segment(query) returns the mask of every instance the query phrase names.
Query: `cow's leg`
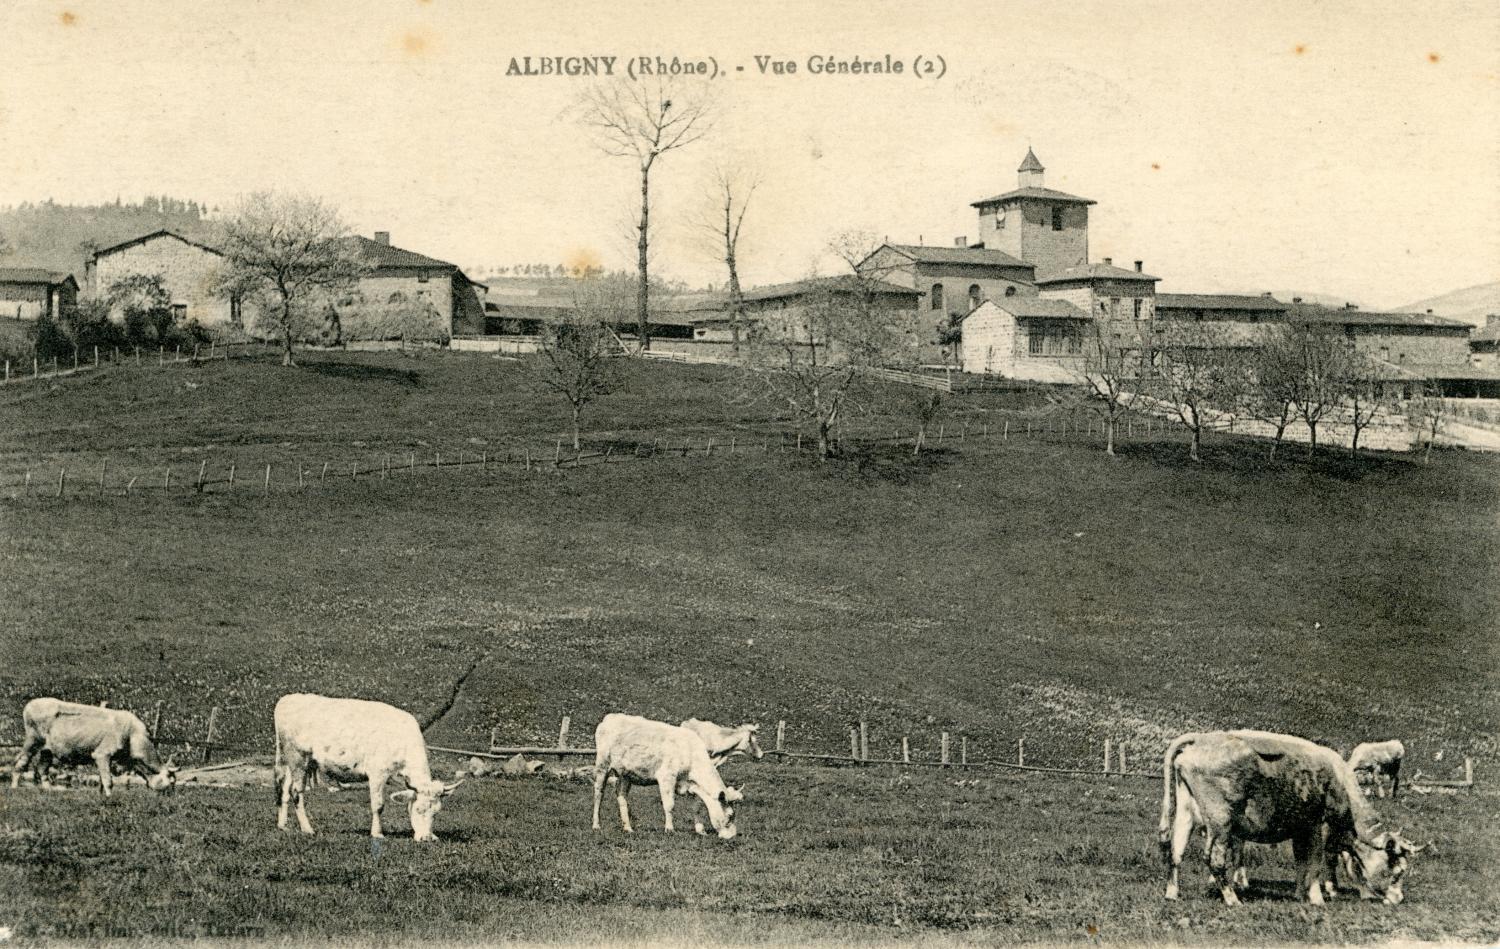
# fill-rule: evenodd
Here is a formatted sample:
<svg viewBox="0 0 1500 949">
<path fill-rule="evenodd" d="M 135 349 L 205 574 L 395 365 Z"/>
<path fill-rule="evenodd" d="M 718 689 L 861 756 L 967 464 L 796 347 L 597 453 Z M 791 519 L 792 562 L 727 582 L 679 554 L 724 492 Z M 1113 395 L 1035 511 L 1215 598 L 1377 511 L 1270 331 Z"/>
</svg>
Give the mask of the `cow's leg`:
<svg viewBox="0 0 1500 949">
<path fill-rule="evenodd" d="M 1177 805 L 1170 837 L 1165 852 L 1168 876 L 1165 898 L 1171 900 L 1179 900 L 1179 867 L 1191 837 L 1194 824 L 1192 803 L 1184 785 L 1179 784 L 1177 791 Z"/>
<path fill-rule="evenodd" d="M 293 792 L 295 796 L 295 810 L 301 832 L 311 836 L 315 831 L 305 811 L 305 795 L 310 773 L 308 762 L 304 761 L 301 767 L 295 769 L 295 775 L 293 779 Z"/>
<path fill-rule="evenodd" d="M 99 751 L 93 757 L 99 772 L 101 793 L 105 798 L 112 797 L 112 782 L 111 755 L 107 752 Z"/>
<path fill-rule="evenodd" d="M 1390 793 L 1393 800 L 1396 797 L 1399 789 L 1401 761 L 1397 760 L 1392 763 L 1390 771 L 1391 785 L 1391 789 Z"/>
<path fill-rule="evenodd" d="M 601 830 L 600 811 L 603 790 L 608 778 L 608 769 L 596 767 L 594 779 L 593 796 L 592 829 L 596 831 Z"/>
<path fill-rule="evenodd" d="M 34 766 L 37 783 L 44 789 L 51 789 L 51 770 L 56 757 L 45 747 L 39 752 Z"/>
<path fill-rule="evenodd" d="M 1299 898 L 1304 898 L 1314 905 L 1324 905 L 1323 888 L 1320 879 L 1322 866 L 1321 853 L 1317 852 L 1319 842 L 1316 829 L 1312 834 L 1305 831 L 1294 836 L 1292 840 L 1293 852 L 1297 867 L 1296 884 Z"/>
<path fill-rule="evenodd" d="M 31 766 L 33 759 L 37 757 L 43 743 L 40 737 L 28 734 L 20 752 L 15 761 L 12 774 L 11 785 L 13 789 L 18 787 L 21 774 Z M 34 775 L 34 781 L 40 776 Z"/>
<path fill-rule="evenodd" d="M 1231 879 L 1231 884 L 1235 889 L 1237 893 L 1245 893 L 1248 889 L 1248 873 L 1244 860 L 1244 841 L 1234 840 L 1231 847 L 1231 856 L 1233 868 Z"/>
<path fill-rule="evenodd" d="M 280 784 L 280 801 L 277 819 L 277 826 L 280 831 L 287 828 L 289 804 L 292 796 L 293 780 L 293 766 L 289 765 L 282 769 L 279 776 Z"/>
<path fill-rule="evenodd" d="M 384 804 L 384 790 L 389 776 L 381 772 L 369 776 L 369 786 L 371 813 L 371 829 L 370 834 L 372 838 L 383 838 L 381 815 Z"/>
<path fill-rule="evenodd" d="M 1226 905 L 1236 906 L 1241 903 L 1229 877 L 1233 870 L 1231 854 L 1233 847 L 1228 831 L 1210 835 L 1208 858 L 1210 873 L 1223 898 Z"/>
<path fill-rule="evenodd" d="M 659 792 L 664 813 L 664 832 L 674 832 L 673 813 L 675 802 L 674 776 L 661 775 L 658 779 Z"/>
<path fill-rule="evenodd" d="M 628 833 L 633 832 L 629 815 L 627 796 L 630 788 L 630 779 L 625 775 L 620 773 L 617 777 L 616 796 L 623 830 Z"/>
</svg>

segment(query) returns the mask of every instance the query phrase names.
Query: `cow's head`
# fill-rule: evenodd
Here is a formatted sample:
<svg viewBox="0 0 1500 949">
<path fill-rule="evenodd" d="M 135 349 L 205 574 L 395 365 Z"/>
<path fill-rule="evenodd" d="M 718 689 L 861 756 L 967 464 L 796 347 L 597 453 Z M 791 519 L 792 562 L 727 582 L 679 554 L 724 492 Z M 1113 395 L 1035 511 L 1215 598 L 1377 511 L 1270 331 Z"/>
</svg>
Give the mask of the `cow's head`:
<svg viewBox="0 0 1500 949">
<path fill-rule="evenodd" d="M 390 800 L 407 804 L 414 840 L 425 842 L 435 841 L 436 837 L 432 829 L 434 817 L 442 809 L 442 799 L 464 782 L 461 780 L 450 785 L 436 780 L 413 785 L 406 789 L 390 794 Z"/>
<path fill-rule="evenodd" d="M 174 760 L 169 758 L 157 771 L 146 776 L 146 784 L 152 791 L 163 792 L 175 788 L 177 774 L 179 769 Z"/>
<path fill-rule="evenodd" d="M 729 840 L 737 836 L 737 829 L 734 822 L 735 814 L 734 804 L 743 800 L 743 795 L 740 789 L 724 786 L 716 796 L 701 796 L 708 812 L 713 827 L 720 839 Z M 695 831 L 702 836 L 707 832 L 700 822 L 695 822 Z"/>
<path fill-rule="evenodd" d="M 758 725 L 754 724 L 742 726 L 746 732 L 746 742 L 750 753 L 755 759 L 759 760 L 763 758 L 763 752 L 758 743 L 757 739 Z"/>
<path fill-rule="evenodd" d="M 1408 868 L 1408 858 L 1426 848 L 1414 844 L 1397 832 L 1381 833 L 1369 841 L 1356 838 L 1351 848 L 1340 852 L 1340 862 L 1346 876 L 1358 889 L 1362 897 L 1369 899 L 1381 899 L 1389 905 L 1399 904 L 1404 899 L 1403 880 Z"/>
</svg>

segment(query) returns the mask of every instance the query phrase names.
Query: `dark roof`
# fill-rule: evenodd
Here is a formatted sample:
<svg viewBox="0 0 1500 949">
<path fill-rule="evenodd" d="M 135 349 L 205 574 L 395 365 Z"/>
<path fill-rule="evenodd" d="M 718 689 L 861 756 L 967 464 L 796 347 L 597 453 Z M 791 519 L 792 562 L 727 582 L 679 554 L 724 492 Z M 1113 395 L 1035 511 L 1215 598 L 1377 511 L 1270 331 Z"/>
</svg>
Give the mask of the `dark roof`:
<svg viewBox="0 0 1500 949">
<path fill-rule="evenodd" d="M 904 287 L 884 281 L 862 278 L 852 275 L 842 275 L 831 277 L 814 277 L 792 282 L 751 288 L 742 292 L 746 303 L 794 297 L 816 292 L 855 292 L 885 295 L 919 297 L 920 292 L 912 288 Z"/>
<path fill-rule="evenodd" d="M 1170 309 L 1215 310 L 1266 312 L 1286 312 L 1290 306 L 1271 297 L 1259 295 L 1197 294 L 1158 293 L 1155 298 L 1157 310 Z"/>
<path fill-rule="evenodd" d="M 378 269 L 402 269 L 435 268 L 459 270 L 455 264 L 433 258 L 358 235 L 353 235 L 343 240 L 352 244 L 366 263 Z"/>
<path fill-rule="evenodd" d="M 1473 329 L 1472 324 L 1459 320 L 1422 313 L 1389 313 L 1366 311 L 1348 308 L 1334 308 L 1308 304 L 1294 304 L 1289 308 L 1292 321 L 1346 325 L 1449 328 Z"/>
<path fill-rule="evenodd" d="M 514 295 L 485 300 L 485 316 L 504 319 L 533 319 L 546 321 L 575 308 L 575 300 L 567 297 L 543 297 Z M 691 325 L 693 320 L 687 315 L 691 307 L 672 306 L 676 301 L 669 300 L 653 305 L 647 323 L 661 325 Z M 633 307 L 626 318 L 620 323 L 634 323 L 635 317 Z"/>
<path fill-rule="evenodd" d="M 1027 318 L 1056 318 L 1086 320 L 1089 316 L 1072 303 L 1066 300 L 1019 295 L 994 299 L 986 302 L 1016 317 Z"/>
<path fill-rule="evenodd" d="M 1494 321 L 1476 329 L 1470 336 L 1470 342 L 1500 342 L 1500 321 Z"/>
<path fill-rule="evenodd" d="M 205 243 L 188 238 L 174 231 L 167 229 L 160 229 L 105 248 L 98 249 L 94 252 L 91 259 L 126 249 L 160 237 L 170 237 L 222 257 L 222 252 L 218 249 Z"/>
<path fill-rule="evenodd" d="M 0 283 L 23 284 L 40 284 L 50 286 L 62 285 L 70 281 L 76 282 L 71 274 L 39 268 L 21 267 L 19 268 L 0 268 Z"/>
<path fill-rule="evenodd" d="M 1098 203 L 1093 200 L 1043 187 L 1024 187 L 971 203 L 972 208 L 1024 199 L 1038 199 L 1064 203 L 1091 205 Z"/>
<path fill-rule="evenodd" d="M 1022 163 L 1018 168 L 1018 172 L 1026 172 L 1030 171 L 1041 172 L 1045 170 L 1032 149 L 1028 146 L 1028 151 Z"/>
<path fill-rule="evenodd" d="M 997 249 L 969 247 L 952 247 L 916 245 L 885 244 L 891 249 L 921 263 L 948 263 L 1015 268 L 1035 270 L 1035 266 Z"/>
<path fill-rule="evenodd" d="M 1137 271 L 1116 267 L 1110 264 L 1096 263 L 1064 270 L 1040 276 L 1035 280 L 1038 285 L 1044 284 L 1093 280 L 1100 279 L 1146 281 L 1153 282 L 1162 279 L 1157 277 Z"/>
</svg>

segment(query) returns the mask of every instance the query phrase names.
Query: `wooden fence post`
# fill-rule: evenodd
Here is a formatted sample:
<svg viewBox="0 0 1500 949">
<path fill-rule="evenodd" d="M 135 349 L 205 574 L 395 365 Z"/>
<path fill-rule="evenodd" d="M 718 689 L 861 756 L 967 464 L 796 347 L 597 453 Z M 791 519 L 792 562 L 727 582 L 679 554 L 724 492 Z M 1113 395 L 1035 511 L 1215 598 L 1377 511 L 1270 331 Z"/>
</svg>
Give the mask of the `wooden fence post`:
<svg viewBox="0 0 1500 949">
<path fill-rule="evenodd" d="M 107 455 L 105 458 L 101 459 L 99 481 L 99 486 L 101 491 L 105 490 L 106 484 L 107 462 Z"/>
<path fill-rule="evenodd" d="M 305 480 L 304 482 L 305 470 L 299 461 L 298 466 L 298 490 L 300 491 L 305 488 Z"/>
<path fill-rule="evenodd" d="M 532 461 L 529 447 L 524 450 L 524 466 L 526 472 L 530 472 L 532 468 Z"/>
<path fill-rule="evenodd" d="M 1017 740 L 1017 764 L 1024 766 L 1025 762 L 1025 738 L 1022 737 Z"/>
<path fill-rule="evenodd" d="M 903 736 L 901 740 L 901 751 L 903 763 L 910 763 L 909 739 L 908 736 Z"/>
<path fill-rule="evenodd" d="M 1103 761 L 1102 772 L 1108 774 L 1110 770 L 1111 758 L 1111 739 L 1106 736 L 1104 740 Z"/>
<path fill-rule="evenodd" d="M 495 749 L 499 747 L 499 742 L 498 738 L 499 732 L 499 726 L 497 725 L 492 727 L 490 739 L 489 751 L 494 754 Z"/>
<path fill-rule="evenodd" d="M 132 477 L 125 487 L 125 495 L 129 496 L 137 479 L 136 477 Z"/>
<path fill-rule="evenodd" d="M 271 475 L 271 464 L 267 463 L 265 467 L 263 487 L 263 493 L 268 495 Z"/>
<path fill-rule="evenodd" d="M 1466 785 L 1472 787 L 1474 782 L 1473 775 L 1473 765 L 1472 758 L 1466 756 L 1464 760 L 1464 780 Z"/>
<path fill-rule="evenodd" d="M 941 764 L 946 765 L 950 764 L 950 757 L 949 748 L 950 744 L 949 733 L 945 731 L 941 733 L 940 744 Z"/>
<path fill-rule="evenodd" d="M 208 763 L 212 753 L 212 748 L 215 736 L 216 722 L 220 710 L 218 706 L 213 706 L 210 713 L 202 759 L 203 765 Z"/>
<path fill-rule="evenodd" d="M 32 479 L 30 470 L 25 472 L 23 490 L 23 496 L 29 496 L 30 483 Z"/>
<path fill-rule="evenodd" d="M 94 368 L 99 368 L 99 356 L 98 345 L 93 345 L 93 360 Z"/>
<path fill-rule="evenodd" d="M 413 475 L 415 475 L 416 468 L 415 461 L 415 452 L 411 452 L 409 455 L 409 472 Z"/>
<path fill-rule="evenodd" d="M 1126 747 L 1126 743 L 1122 740 L 1118 745 L 1118 755 L 1119 773 L 1124 774 L 1127 770 Z"/>
<path fill-rule="evenodd" d="M 155 703 L 150 732 L 150 737 L 154 740 L 158 737 L 163 709 L 163 701 L 159 700 Z"/>
<path fill-rule="evenodd" d="M 232 463 L 230 464 L 228 476 L 228 483 L 231 488 L 233 487 L 235 481 L 236 465 Z"/>
<path fill-rule="evenodd" d="M 961 736 L 960 741 L 960 763 L 967 764 L 967 736 Z"/>
<path fill-rule="evenodd" d="M 869 760 L 868 730 L 867 723 L 863 718 L 859 721 L 860 751 L 860 758 L 863 760 Z"/>
<path fill-rule="evenodd" d="M 171 483 L 171 469 L 169 465 L 165 471 L 163 485 L 164 489 L 170 489 Z"/>
<path fill-rule="evenodd" d="M 558 748 L 567 748 L 568 744 L 569 732 L 571 719 L 569 715 L 564 715 L 561 720 L 558 741 Z"/>
<path fill-rule="evenodd" d="M 441 456 L 440 452 L 435 452 L 434 459 L 434 468 L 437 469 L 441 467 Z"/>
<path fill-rule="evenodd" d="M 195 489 L 201 492 L 203 488 L 203 484 L 205 479 L 207 462 L 205 458 L 200 464 L 200 469 L 195 482 Z"/>
<path fill-rule="evenodd" d="M 801 445 L 802 441 L 802 435 L 799 430 L 796 437 L 796 451 L 800 454 L 802 447 Z"/>
<path fill-rule="evenodd" d="M 858 735 L 858 731 L 855 727 L 851 727 L 849 732 L 851 747 L 850 759 L 859 761 Z"/>
<path fill-rule="evenodd" d="M 329 463 L 324 461 L 320 474 L 320 482 L 326 480 L 329 468 Z"/>
<path fill-rule="evenodd" d="M 779 720 L 777 724 L 775 747 L 777 751 L 784 751 L 785 727 L 787 723 L 783 720 Z"/>
<path fill-rule="evenodd" d="M 1005 419 L 1003 425 L 1002 438 L 1004 441 L 1008 441 L 1009 424 L 1009 420 Z"/>
<path fill-rule="evenodd" d="M 357 480 L 358 474 L 358 462 L 356 461 L 351 462 L 351 480 Z"/>
<path fill-rule="evenodd" d="M 61 468 L 60 470 L 56 494 L 58 498 L 62 497 L 64 492 L 66 476 L 66 468 Z"/>
</svg>

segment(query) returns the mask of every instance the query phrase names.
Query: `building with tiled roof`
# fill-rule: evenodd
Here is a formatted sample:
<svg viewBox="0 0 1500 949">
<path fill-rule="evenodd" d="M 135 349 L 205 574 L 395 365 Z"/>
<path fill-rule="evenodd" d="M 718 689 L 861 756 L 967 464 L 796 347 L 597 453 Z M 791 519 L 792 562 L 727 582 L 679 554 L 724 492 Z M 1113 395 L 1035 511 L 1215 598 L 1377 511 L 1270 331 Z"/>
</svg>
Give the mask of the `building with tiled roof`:
<svg viewBox="0 0 1500 949">
<path fill-rule="evenodd" d="M 1378 360 L 1398 366 L 1445 366 L 1459 368 L 1470 364 L 1469 340 L 1473 327 L 1468 323 L 1427 313 L 1378 312 L 1361 310 L 1351 305 L 1341 308 L 1295 302 L 1289 307 L 1288 320 L 1292 325 L 1321 326 L 1342 335 L 1352 343 L 1356 350 Z"/>
<path fill-rule="evenodd" d="M 0 318 L 12 318 L 18 320 L 35 320 L 43 316 L 53 319 L 76 304 L 79 286 L 71 274 L 33 267 L 0 268 Z"/>
</svg>

